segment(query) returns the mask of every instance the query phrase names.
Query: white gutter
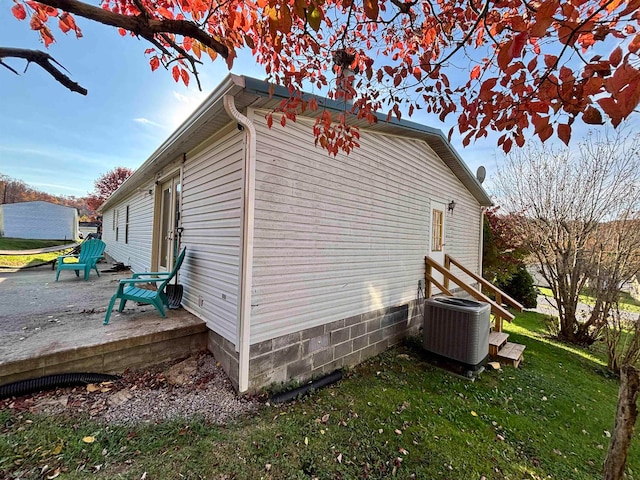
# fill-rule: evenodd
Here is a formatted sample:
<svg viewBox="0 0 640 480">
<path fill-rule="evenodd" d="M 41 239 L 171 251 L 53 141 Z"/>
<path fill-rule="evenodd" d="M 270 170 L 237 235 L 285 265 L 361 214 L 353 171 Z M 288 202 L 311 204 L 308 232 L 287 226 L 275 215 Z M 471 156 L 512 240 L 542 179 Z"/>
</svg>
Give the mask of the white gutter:
<svg viewBox="0 0 640 480">
<path fill-rule="evenodd" d="M 484 228 L 484 222 L 485 212 L 487 207 L 481 205 L 480 210 L 480 228 L 479 237 L 478 268 L 478 275 L 484 278 L 483 275 L 483 260 Z M 480 283 L 478 286 L 478 290 L 481 291 L 482 286 Z"/>
<path fill-rule="evenodd" d="M 233 95 L 227 94 L 224 98 L 224 107 L 228 115 L 246 129 L 247 135 L 247 145 L 245 151 L 244 176 L 243 215 L 241 247 L 240 284 L 240 302 L 238 316 L 237 346 L 239 353 L 239 392 L 246 392 L 249 387 L 249 369 L 251 298 L 254 229 L 255 177 L 256 149 L 256 133 L 254 124 L 250 119 L 243 115 L 236 109 Z"/>
</svg>

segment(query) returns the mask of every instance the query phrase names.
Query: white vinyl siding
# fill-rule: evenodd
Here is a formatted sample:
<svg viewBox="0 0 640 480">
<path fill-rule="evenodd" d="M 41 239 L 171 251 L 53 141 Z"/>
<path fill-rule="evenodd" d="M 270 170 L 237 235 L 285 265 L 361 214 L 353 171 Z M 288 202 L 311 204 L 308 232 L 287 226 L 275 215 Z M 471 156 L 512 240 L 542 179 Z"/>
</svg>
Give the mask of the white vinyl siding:
<svg viewBox="0 0 640 480">
<path fill-rule="evenodd" d="M 145 272 L 151 270 L 154 195 L 147 190 L 143 190 L 128 197 L 103 213 L 103 225 L 102 238 L 106 245 L 106 253 L 116 261 L 129 265 L 134 272 Z M 127 205 L 129 209 L 128 243 L 125 243 L 126 215 Z M 117 217 L 118 225 L 114 221 L 115 211 L 118 211 Z M 119 235 L 116 242 L 116 228 L 118 228 Z"/>
<path fill-rule="evenodd" d="M 421 141 L 361 131 L 361 146 L 349 155 L 340 154 L 335 158 L 319 148 L 314 148 L 311 126 L 301 121 L 267 129 L 263 112 L 257 112 L 253 117 L 258 132 L 251 331 L 251 344 L 380 308 L 408 302 L 416 297 L 418 282 L 424 278 L 424 256 L 428 253 L 430 229 L 430 201 L 457 202 L 454 214 L 446 213 L 445 250 L 476 271 L 478 263 L 479 204 L 428 146 Z"/>
<path fill-rule="evenodd" d="M 445 252 L 453 257 L 477 275 L 481 275 L 479 268 L 480 256 L 481 214 L 481 208 L 473 196 L 460 184 L 458 192 L 451 194 L 451 199 L 455 199 L 456 204 L 453 213 L 446 212 L 446 227 Z M 477 283 L 473 279 L 456 268 L 452 266 L 452 273 L 471 284 Z M 449 288 L 459 288 L 452 281 Z"/>
<path fill-rule="evenodd" d="M 207 322 L 208 327 L 235 344 L 237 334 L 241 229 L 244 150 L 244 133 L 238 131 L 233 123 L 232 128 L 227 128 L 224 135 L 199 152 L 187 155 L 183 176 L 182 212 L 183 244 L 187 246 L 187 261 L 181 272 L 181 281 L 185 286 L 184 306 Z"/>
</svg>

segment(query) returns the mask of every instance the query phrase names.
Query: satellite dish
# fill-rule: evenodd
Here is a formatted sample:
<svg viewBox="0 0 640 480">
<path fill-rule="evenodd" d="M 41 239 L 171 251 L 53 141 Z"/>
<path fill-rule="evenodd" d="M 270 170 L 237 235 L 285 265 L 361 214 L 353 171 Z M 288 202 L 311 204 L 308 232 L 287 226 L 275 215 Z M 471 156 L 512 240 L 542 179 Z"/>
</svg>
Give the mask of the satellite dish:
<svg viewBox="0 0 640 480">
<path fill-rule="evenodd" d="M 484 181 L 486 177 L 486 170 L 484 166 L 479 166 L 476 173 L 477 180 L 482 184 Z"/>
</svg>

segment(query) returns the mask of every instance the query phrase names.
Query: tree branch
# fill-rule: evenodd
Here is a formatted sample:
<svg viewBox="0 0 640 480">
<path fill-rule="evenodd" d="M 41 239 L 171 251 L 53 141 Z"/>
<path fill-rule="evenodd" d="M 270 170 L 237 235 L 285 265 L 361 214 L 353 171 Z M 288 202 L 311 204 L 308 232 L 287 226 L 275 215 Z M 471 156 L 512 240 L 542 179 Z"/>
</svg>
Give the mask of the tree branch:
<svg viewBox="0 0 640 480">
<path fill-rule="evenodd" d="M 391 3 L 395 5 L 399 10 L 401 13 L 405 14 L 409 14 L 412 7 L 416 5 L 417 1 L 417 0 L 410 1 L 406 3 L 404 3 L 399 0 L 391 0 Z"/>
<path fill-rule="evenodd" d="M 37 64 L 51 75 L 54 79 L 71 91 L 86 95 L 88 91 L 72 80 L 53 64 L 56 64 L 65 70 L 63 66 L 47 53 L 43 51 L 8 47 L 0 47 L 0 64 L 17 74 L 15 70 L 1 60 L 8 57 L 13 58 L 21 58 L 27 60 L 27 65 L 32 62 Z"/>
<path fill-rule="evenodd" d="M 167 33 L 189 37 L 200 42 L 213 50 L 226 59 L 230 53 L 228 47 L 215 39 L 202 29 L 202 27 L 193 21 L 168 19 L 157 19 L 149 18 L 144 12 L 137 16 L 124 15 L 113 12 L 75 0 L 38 0 L 38 3 L 60 9 L 72 14 L 107 25 L 122 28 L 145 38 L 151 37 L 157 34 Z"/>
<path fill-rule="evenodd" d="M 472 28 L 468 30 L 468 31 L 463 38 L 453 50 L 443 59 L 437 62 L 436 67 L 437 68 L 441 67 L 461 49 L 464 48 L 467 42 L 472 36 L 480 24 L 484 19 L 487 15 L 489 10 L 489 1 L 487 0 L 484 4 L 482 9 L 478 15 Z"/>
</svg>

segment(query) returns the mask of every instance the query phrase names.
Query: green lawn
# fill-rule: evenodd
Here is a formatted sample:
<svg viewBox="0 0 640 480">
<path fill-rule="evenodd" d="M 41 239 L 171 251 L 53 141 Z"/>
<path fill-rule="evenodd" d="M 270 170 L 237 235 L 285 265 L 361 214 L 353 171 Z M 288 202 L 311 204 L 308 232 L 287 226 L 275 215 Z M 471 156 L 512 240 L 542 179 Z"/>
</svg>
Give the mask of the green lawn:
<svg viewBox="0 0 640 480">
<path fill-rule="evenodd" d="M 620 301 L 619 305 L 621 310 L 623 310 L 635 313 L 640 313 L 640 302 L 636 300 L 627 293 L 622 291 L 620 294 Z M 582 294 L 579 296 L 579 300 L 584 303 L 590 305 L 595 305 L 595 299 L 591 296 L 587 294 Z M 537 287 L 541 294 L 547 297 L 553 297 L 551 289 L 544 287 Z"/>
<path fill-rule="evenodd" d="M 0 478 L 40 478 L 42 467 L 61 468 L 61 478 L 199 479 L 362 479 L 402 478 L 437 479 L 598 479 L 613 425 L 617 396 L 617 381 L 606 374 L 603 359 L 593 352 L 547 340 L 541 315 L 526 311 L 504 328 L 511 334 L 510 340 L 527 345 L 524 362 L 520 368 L 485 372 L 474 382 L 444 372 L 426 363 L 417 340 L 389 351 L 348 372 L 345 379 L 302 400 L 283 406 L 263 406 L 257 414 L 224 427 L 209 425 L 194 419 L 134 427 L 104 426 L 89 421 L 0 411 Z M 628 479 L 640 479 L 640 441 L 635 439 L 629 455 Z M 97 442 L 85 445 L 81 438 L 92 435 Z"/>
<path fill-rule="evenodd" d="M 64 252 L 55 252 L 53 253 L 45 253 L 33 255 L 0 255 L 0 267 L 9 267 L 13 268 L 18 267 L 34 266 L 54 260 Z M 21 239 L 0 237 L 0 250 L 31 250 L 44 248 L 53 246 L 69 244 L 74 242 L 67 240 L 41 240 Z"/>
</svg>

